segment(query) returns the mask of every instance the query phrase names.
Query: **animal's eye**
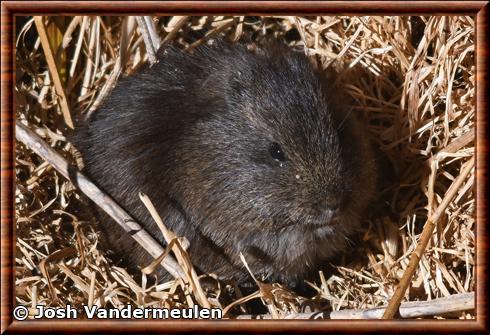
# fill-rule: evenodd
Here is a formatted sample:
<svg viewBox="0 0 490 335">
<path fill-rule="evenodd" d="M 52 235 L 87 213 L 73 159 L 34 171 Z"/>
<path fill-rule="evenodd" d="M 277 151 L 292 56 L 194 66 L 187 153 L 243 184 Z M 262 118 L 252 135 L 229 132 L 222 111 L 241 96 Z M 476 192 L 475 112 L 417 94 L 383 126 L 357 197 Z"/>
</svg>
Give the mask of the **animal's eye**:
<svg viewBox="0 0 490 335">
<path fill-rule="evenodd" d="M 280 162 L 284 162 L 286 161 L 286 157 L 279 144 L 275 142 L 273 142 L 270 147 L 270 153 L 272 158 Z"/>
</svg>

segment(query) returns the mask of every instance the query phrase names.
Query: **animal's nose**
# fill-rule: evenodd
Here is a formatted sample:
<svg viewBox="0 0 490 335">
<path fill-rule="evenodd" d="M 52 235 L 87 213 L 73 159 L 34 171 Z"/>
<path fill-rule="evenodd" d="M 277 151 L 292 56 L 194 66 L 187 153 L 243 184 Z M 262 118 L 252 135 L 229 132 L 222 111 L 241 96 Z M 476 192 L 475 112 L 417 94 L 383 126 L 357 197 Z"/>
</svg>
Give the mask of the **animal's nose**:
<svg viewBox="0 0 490 335">
<path fill-rule="evenodd" d="M 324 192 L 322 195 L 317 197 L 315 201 L 310 208 L 312 217 L 313 215 L 319 224 L 334 224 L 338 222 L 341 215 L 342 202 L 342 198 L 341 193 L 337 194 L 332 192 Z"/>
<path fill-rule="evenodd" d="M 326 212 L 333 216 L 337 215 L 340 210 L 342 202 L 343 202 L 343 197 L 340 193 L 338 194 L 332 194 L 326 195 L 320 198 L 317 203 L 316 207 L 319 212 Z"/>
<path fill-rule="evenodd" d="M 336 194 L 335 193 L 331 193 L 321 196 L 318 200 L 317 204 L 317 208 L 321 210 L 327 210 L 334 211 L 334 212 L 339 210 L 343 201 L 344 196 L 340 192 Z"/>
<path fill-rule="evenodd" d="M 335 211 L 339 210 L 342 199 L 340 194 L 336 195 L 327 195 L 324 199 L 325 208 L 329 209 L 330 210 Z"/>
</svg>

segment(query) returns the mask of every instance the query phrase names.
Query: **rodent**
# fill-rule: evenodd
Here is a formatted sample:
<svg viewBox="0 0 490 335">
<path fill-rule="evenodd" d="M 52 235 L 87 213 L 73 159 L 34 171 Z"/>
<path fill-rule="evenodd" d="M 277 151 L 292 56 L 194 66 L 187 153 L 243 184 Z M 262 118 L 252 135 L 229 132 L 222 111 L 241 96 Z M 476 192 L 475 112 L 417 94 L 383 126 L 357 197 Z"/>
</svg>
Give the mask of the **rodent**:
<svg viewBox="0 0 490 335">
<path fill-rule="evenodd" d="M 158 63 L 134 75 L 122 79 L 92 118 L 81 126 L 72 138 L 76 147 L 82 154 L 88 175 L 136 219 L 156 239 L 166 245 L 159 229 L 138 197 L 138 191 L 149 196 L 167 226 L 179 236 L 185 236 L 190 242 L 189 255 L 195 267 L 205 273 L 216 273 L 223 280 L 234 279 L 241 283 L 252 279 L 239 257 L 242 252 L 255 277 L 259 279 L 295 283 L 318 269 L 319 264 L 345 249 L 347 238 L 360 226 L 360 217 L 374 197 L 377 175 L 373 151 L 362 125 L 342 102 L 335 102 L 340 95 L 320 70 L 313 66 L 305 55 L 278 43 L 265 43 L 251 48 L 241 43 L 230 43 L 219 40 L 212 45 L 203 45 L 190 52 L 184 52 L 173 46 L 167 46 L 158 54 Z M 108 219 L 103 221 L 103 227 L 112 248 L 132 266 L 144 267 L 153 259 L 114 222 Z M 169 279 L 169 275 L 162 267 L 158 273 L 160 278 Z"/>
</svg>

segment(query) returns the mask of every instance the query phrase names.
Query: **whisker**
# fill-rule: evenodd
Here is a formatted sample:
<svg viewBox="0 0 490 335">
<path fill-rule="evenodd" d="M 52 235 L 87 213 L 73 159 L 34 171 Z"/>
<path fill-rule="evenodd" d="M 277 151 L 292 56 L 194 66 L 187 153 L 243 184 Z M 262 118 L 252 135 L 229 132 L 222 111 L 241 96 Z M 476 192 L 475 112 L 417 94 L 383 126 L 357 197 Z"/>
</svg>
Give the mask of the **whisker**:
<svg viewBox="0 0 490 335">
<path fill-rule="evenodd" d="M 353 110 L 352 106 L 347 112 L 346 115 L 339 125 L 338 125 L 337 130 L 339 133 L 342 129 L 342 127 L 345 122 L 350 115 Z"/>
</svg>

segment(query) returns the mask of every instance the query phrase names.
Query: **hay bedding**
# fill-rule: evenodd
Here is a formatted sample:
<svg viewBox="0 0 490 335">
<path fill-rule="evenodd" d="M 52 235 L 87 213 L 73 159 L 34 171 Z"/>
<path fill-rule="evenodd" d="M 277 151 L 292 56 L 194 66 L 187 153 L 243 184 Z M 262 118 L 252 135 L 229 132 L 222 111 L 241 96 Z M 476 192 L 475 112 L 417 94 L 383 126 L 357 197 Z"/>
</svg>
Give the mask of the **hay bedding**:
<svg viewBox="0 0 490 335">
<path fill-rule="evenodd" d="M 392 176 L 382 176 L 386 180 L 380 193 L 381 204 L 365 217 L 363 230 L 352 249 L 356 255 L 367 255 L 361 259 L 347 254 L 331 262 L 332 271 L 320 273 L 315 281 L 307 284 L 314 290 L 313 297 L 303 297 L 277 284 L 260 284 L 257 291 L 246 297 L 231 283 L 220 283 L 207 274 L 205 290 L 193 276 L 157 285 L 150 285 L 143 274 L 142 285 L 123 269 L 114 265 L 100 245 L 90 203 L 79 191 L 49 165 L 19 142 L 16 148 L 16 218 L 15 291 L 16 303 L 27 306 L 42 304 L 55 307 L 70 304 L 78 309 L 83 304 L 120 308 L 126 304 L 167 307 L 218 306 L 231 315 L 251 313 L 243 302 L 260 296 L 273 318 L 281 318 L 292 312 L 303 312 L 328 306 L 334 310 L 353 308 L 361 309 L 385 305 L 403 274 L 426 221 L 440 203 L 449 187 L 461 172 L 462 167 L 474 154 L 475 105 L 474 19 L 470 17 L 340 17 L 173 17 L 153 18 L 160 40 L 166 42 L 172 40 L 184 48 L 192 48 L 210 38 L 221 36 L 234 40 L 255 40 L 273 36 L 310 55 L 325 69 L 332 67 L 341 71 L 345 88 L 354 101 L 354 111 L 366 116 L 374 140 L 385 157 Z M 72 118 L 79 119 L 94 111 L 116 80 L 116 74 L 129 75 L 148 63 L 149 55 L 136 20 L 130 20 L 125 27 L 121 17 L 48 17 L 44 22 Z M 475 209 L 474 174 L 471 173 L 447 207 L 433 234 L 405 297 L 409 300 L 427 300 L 475 290 Z M 16 117 L 27 122 L 40 136 L 71 162 L 75 161 L 74 151 L 63 135 L 66 130 L 66 117 L 60 105 L 33 20 L 20 18 L 17 22 L 16 53 Z M 475 318 L 474 310 L 444 316 L 458 318 Z"/>
</svg>

